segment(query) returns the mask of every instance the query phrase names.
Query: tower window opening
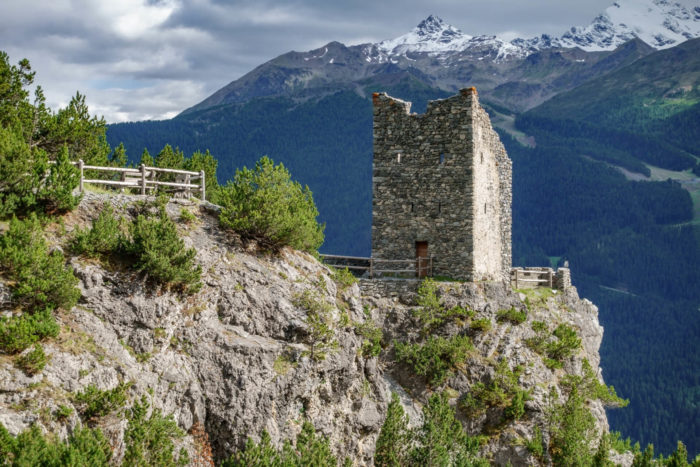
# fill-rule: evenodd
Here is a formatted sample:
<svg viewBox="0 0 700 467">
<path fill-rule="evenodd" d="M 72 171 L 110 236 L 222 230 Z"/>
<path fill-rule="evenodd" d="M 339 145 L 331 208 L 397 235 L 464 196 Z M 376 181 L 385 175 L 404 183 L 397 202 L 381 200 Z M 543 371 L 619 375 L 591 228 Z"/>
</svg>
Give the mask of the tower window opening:
<svg viewBox="0 0 700 467">
<path fill-rule="evenodd" d="M 485 202 L 484 207 L 484 213 L 488 212 L 487 211 L 487 205 Z"/>
<path fill-rule="evenodd" d="M 438 213 L 441 213 L 441 203 L 439 200 L 438 205 Z"/>
<path fill-rule="evenodd" d="M 445 155 L 446 154 L 442 153 L 440 155 L 440 164 L 444 164 L 445 160 Z"/>
<path fill-rule="evenodd" d="M 414 210 L 414 203 L 411 203 L 411 211 L 413 214 Z"/>
<path fill-rule="evenodd" d="M 483 165 L 484 160 L 484 156 L 482 152 L 480 155 L 480 161 Z"/>
<path fill-rule="evenodd" d="M 402 154 L 400 153 L 398 153 L 397 156 L 397 163 L 401 163 Z"/>
</svg>

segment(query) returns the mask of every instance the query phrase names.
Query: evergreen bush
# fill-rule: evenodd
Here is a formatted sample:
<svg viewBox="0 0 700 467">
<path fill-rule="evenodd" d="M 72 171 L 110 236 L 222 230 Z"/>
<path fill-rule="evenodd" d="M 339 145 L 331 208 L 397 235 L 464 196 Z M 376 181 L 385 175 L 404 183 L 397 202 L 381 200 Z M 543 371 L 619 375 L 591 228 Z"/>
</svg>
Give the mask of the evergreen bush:
<svg viewBox="0 0 700 467">
<path fill-rule="evenodd" d="M 189 465 L 189 456 L 183 447 L 176 456 L 174 452 L 175 447 L 174 440 L 184 437 L 185 433 L 178 426 L 171 416 L 164 417 L 159 409 L 154 409 L 149 417 L 149 404 L 144 395 L 139 403 L 137 400 L 129 411 L 127 428 L 124 433 L 124 439 L 126 447 L 123 464 L 129 466 L 160 467 L 184 466 Z"/>
<path fill-rule="evenodd" d="M 400 403 L 399 397 L 396 393 L 392 393 L 392 398 L 387 410 L 387 415 L 377 440 L 375 450 L 374 465 L 381 467 L 400 467 L 408 464 L 408 456 L 412 439 L 412 434 L 408 427 L 408 418 L 403 409 Z"/>
<path fill-rule="evenodd" d="M 294 296 L 292 304 L 307 311 L 305 319 L 308 329 L 308 335 L 307 339 L 310 346 L 310 353 L 311 358 L 317 361 L 324 360 L 328 351 L 336 349 L 338 345 L 333 327 L 332 318 L 333 307 L 314 292 L 307 289 L 303 292 Z"/>
<path fill-rule="evenodd" d="M 88 385 L 84 390 L 74 395 L 74 400 L 79 406 L 79 410 L 83 417 L 89 420 L 98 417 L 103 417 L 115 412 L 118 413 L 123 409 L 128 399 L 128 391 L 132 384 L 128 382 L 126 383 L 121 383 L 109 390 L 100 390 L 93 384 Z"/>
<path fill-rule="evenodd" d="M 498 322 L 509 322 L 512 324 L 517 325 L 522 323 L 526 320 L 527 316 L 526 311 L 517 311 L 514 306 L 509 309 L 505 310 L 498 310 L 496 318 Z"/>
<path fill-rule="evenodd" d="M 163 210 L 157 218 L 140 215 L 129 225 L 130 241 L 126 246 L 126 251 L 136 258 L 136 267 L 158 281 L 181 288 L 188 293 L 193 293 L 201 288 L 201 266 L 195 264 L 196 251 L 192 248 L 187 249 L 178 234 L 176 226 Z"/>
<path fill-rule="evenodd" d="M 323 242 L 323 226 L 316 221 L 318 213 L 310 190 L 291 180 L 290 174 L 282 164 L 276 165 L 267 157 L 263 157 L 257 162 L 254 170 L 244 168 L 236 171 L 233 182 L 229 182 L 219 191 L 219 201 L 222 206 L 219 222 L 239 233 L 243 238 L 256 240 L 263 245 L 274 250 L 286 246 L 305 251 L 315 251 Z"/>
<path fill-rule="evenodd" d="M 27 310 L 60 307 L 68 310 L 76 304 L 80 296 L 80 291 L 76 286 L 78 281 L 70 267 L 66 265 L 63 255 L 60 251 L 48 252 L 48 248 L 43 236 L 43 229 L 37 215 L 33 214 L 24 220 L 12 219 L 8 230 L 0 239 L 0 268 L 6 271 L 14 282 L 12 288 L 13 298 Z"/>
<path fill-rule="evenodd" d="M 80 174 L 79 169 L 72 164 L 70 160 L 67 146 L 64 145 L 59 152 L 54 164 L 50 165 L 49 175 L 38 191 L 37 196 L 37 200 L 43 207 L 46 212 L 50 214 L 61 213 L 74 209 L 79 203 L 82 197 L 82 194 L 73 195 L 73 191 L 78 187 L 80 179 Z"/>
<path fill-rule="evenodd" d="M 2 465 L 22 467 L 27 466 L 74 466 L 107 467 L 112 457 L 112 453 L 109 443 L 99 429 L 82 428 L 77 427 L 64 443 L 52 435 L 43 435 L 39 427 L 35 425 L 21 433 L 15 438 L 11 436 L 5 427 L 0 423 L 0 461 Z"/>
<path fill-rule="evenodd" d="M 423 408 L 424 423 L 415 431 L 416 444 L 411 453 L 412 465 L 421 466 L 468 466 L 481 467 L 490 465 L 488 461 L 477 456 L 480 445 L 480 438 L 468 436 L 460 421 L 455 418 L 455 410 L 449 405 L 446 395 L 442 393 L 435 393 L 429 398 L 428 402 Z"/>
<path fill-rule="evenodd" d="M 309 421 L 304 421 L 301 432 L 297 436 L 295 445 L 286 440 L 281 450 L 276 449 L 272 444 L 268 433 L 263 430 L 260 443 L 255 443 L 249 438 L 243 451 L 236 452 L 221 464 L 221 467 L 266 467 L 270 466 L 291 467 L 304 467 L 308 466 L 329 467 L 338 467 L 338 459 L 331 453 L 329 440 L 316 434 L 314 427 Z M 344 465 L 353 465 L 347 459 Z"/>
<path fill-rule="evenodd" d="M 425 377 L 431 385 L 441 385 L 457 366 L 465 363 L 472 348 L 471 340 L 466 336 L 455 335 L 449 338 L 445 338 L 437 336 L 430 336 L 424 344 L 395 343 L 396 360 L 409 364 L 415 373 Z"/>
<path fill-rule="evenodd" d="M 16 361 L 16 366 L 24 371 L 28 376 L 32 376 L 40 372 L 45 366 L 47 362 L 47 358 L 41 345 L 37 343 L 32 351 L 19 357 Z"/>
<path fill-rule="evenodd" d="M 42 339 L 49 337 L 56 337 L 60 329 L 50 310 L 45 309 L 41 311 L 33 313 L 26 312 L 19 316 L 5 317 L 0 317 L 0 350 L 6 353 L 13 354 L 20 353 Z"/>
<path fill-rule="evenodd" d="M 125 241 L 125 236 L 120 227 L 121 219 L 115 216 L 113 208 L 108 204 L 93 221 L 90 229 L 77 229 L 71 242 L 71 248 L 75 253 L 84 255 L 90 257 L 99 257 L 109 255 L 119 250 L 119 249 Z"/>
</svg>

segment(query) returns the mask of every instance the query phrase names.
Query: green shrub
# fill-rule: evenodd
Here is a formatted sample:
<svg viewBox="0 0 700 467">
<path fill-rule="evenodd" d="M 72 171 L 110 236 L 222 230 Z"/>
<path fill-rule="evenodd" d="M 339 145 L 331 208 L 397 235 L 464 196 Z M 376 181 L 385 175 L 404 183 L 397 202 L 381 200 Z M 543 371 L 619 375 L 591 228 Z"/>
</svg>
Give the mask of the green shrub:
<svg viewBox="0 0 700 467">
<path fill-rule="evenodd" d="M 47 156 L 43 151 L 31 151 L 20 132 L 13 128 L 7 128 L 0 124 L 0 218 L 11 217 L 14 213 L 28 210 L 34 207 L 36 203 L 36 191 L 39 186 L 44 175 L 48 169 Z"/>
<path fill-rule="evenodd" d="M 554 465 L 591 465 L 593 456 L 591 445 L 596 434 L 595 427 L 595 418 L 585 404 L 585 399 L 574 386 L 563 403 L 551 405 L 548 411 L 549 435 L 550 433 L 549 450 Z M 556 401 L 556 393 L 552 391 L 551 399 Z"/>
<path fill-rule="evenodd" d="M 308 342 L 310 346 L 310 354 L 311 358 L 317 361 L 325 359 L 327 352 L 336 349 L 338 345 L 332 325 L 332 315 L 333 307 L 314 292 L 307 289 L 302 293 L 296 295 L 293 299 L 294 305 L 307 311 L 307 315 L 305 321 L 308 327 Z"/>
<path fill-rule="evenodd" d="M 0 350 L 6 353 L 15 354 L 23 351 L 42 339 L 49 337 L 56 337 L 60 329 L 51 312 L 47 309 L 33 314 L 26 312 L 19 316 L 13 316 L 8 318 L 0 317 Z"/>
<path fill-rule="evenodd" d="M 364 323 L 355 323 L 355 329 L 358 334 L 363 337 L 363 340 L 361 350 L 363 356 L 367 358 L 378 356 L 380 354 L 382 349 L 381 344 L 383 336 L 382 329 L 375 324 L 369 317 Z"/>
<path fill-rule="evenodd" d="M 473 317 L 474 312 L 457 305 L 448 311 L 437 296 L 438 284 L 433 278 L 427 278 L 422 281 L 417 293 L 418 295 L 417 302 L 419 306 L 413 313 L 420 321 L 423 334 L 428 334 L 432 331 L 451 319 L 467 319 Z"/>
<path fill-rule="evenodd" d="M 74 209 L 80 202 L 82 195 L 73 196 L 73 190 L 78 187 L 80 179 L 80 171 L 70 161 L 68 147 L 64 145 L 58 154 L 54 164 L 50 166 L 49 174 L 44 183 L 37 192 L 37 199 L 47 213 L 52 214 L 65 212 Z"/>
<path fill-rule="evenodd" d="M 128 414 L 128 424 L 124 434 L 124 439 L 126 447 L 123 464 L 130 466 L 185 466 L 189 464 L 189 457 L 186 450 L 181 449 L 176 457 L 174 453 L 174 440 L 184 437 L 185 433 L 179 428 L 171 415 L 164 417 L 159 409 L 154 409 L 148 418 L 149 405 L 144 395 L 140 402 L 136 401 Z"/>
<path fill-rule="evenodd" d="M 289 173 L 282 164 L 275 166 L 273 161 L 267 157 L 263 157 L 257 162 L 254 170 L 247 169 L 237 170 L 233 180 L 219 190 L 218 196 L 222 209 L 220 216 L 221 224 L 239 233 L 243 238 L 253 239 L 274 250 L 286 246 L 305 251 L 315 251 L 323 242 L 323 234 L 324 226 L 317 223 L 318 211 L 314 203 L 311 191 L 306 187 L 302 188 L 300 184 L 292 181 Z"/>
<path fill-rule="evenodd" d="M 37 343 L 32 351 L 18 358 L 15 363 L 17 367 L 23 370 L 25 374 L 32 376 L 40 372 L 45 366 L 47 362 L 47 358 L 41 345 Z"/>
<path fill-rule="evenodd" d="M 48 307 L 52 309 L 59 307 L 70 309 L 76 304 L 80 296 L 80 291 L 76 286 L 78 281 L 70 267 L 65 265 L 64 257 L 59 251 L 49 252 L 43 236 L 43 229 L 37 216 L 33 214 L 25 220 L 12 219 L 8 230 L 0 239 L 0 267 L 5 270 L 15 283 L 12 287 L 13 298 L 28 310 Z"/>
<path fill-rule="evenodd" d="M 573 328 L 565 324 L 560 324 L 550 335 L 546 323 L 539 321 L 535 321 L 532 325 L 533 330 L 537 333 L 535 336 L 525 340 L 526 345 L 539 354 L 543 356 L 543 360 L 546 366 L 551 369 L 556 368 L 561 368 L 564 360 L 572 356 L 581 346 L 581 340 Z"/>
<path fill-rule="evenodd" d="M 514 308 L 516 307 L 512 307 L 507 310 L 498 310 L 496 318 L 498 322 L 504 322 L 506 321 L 516 325 L 523 323 L 527 318 L 527 313 L 524 311 L 519 311 Z"/>
<path fill-rule="evenodd" d="M 628 405 L 629 401 L 618 396 L 613 386 L 609 386 L 599 381 L 587 358 L 582 360 L 582 376 L 568 374 L 562 380 L 562 387 L 569 390 L 575 388 L 581 393 L 584 398 L 591 400 L 598 400 L 607 406 L 612 407 L 623 407 Z"/>
<path fill-rule="evenodd" d="M 356 283 L 357 283 L 357 278 L 351 273 L 347 267 L 342 269 L 331 268 L 333 281 L 337 283 L 340 290 L 345 290 Z"/>
<path fill-rule="evenodd" d="M 561 323 L 552 333 L 556 340 L 551 340 L 546 349 L 548 356 L 553 359 L 560 361 L 572 356 L 576 350 L 580 348 L 581 344 L 581 340 L 574 329 L 569 326 Z"/>
<path fill-rule="evenodd" d="M 122 220 L 114 215 L 112 207 L 108 205 L 100 212 L 97 218 L 92 221 L 91 228 L 85 230 L 77 229 L 71 242 L 71 248 L 75 253 L 85 255 L 89 257 L 98 257 L 112 254 L 117 251 L 125 240 L 125 236 L 120 227 Z"/>
<path fill-rule="evenodd" d="M 423 408 L 424 423 L 415 431 L 416 446 L 411 451 L 411 464 L 418 466 L 448 466 L 452 465 L 489 466 L 488 461 L 477 456 L 481 442 L 480 438 L 468 436 L 461 424 L 455 417 L 455 411 L 450 406 L 444 393 L 435 393 L 429 398 L 428 402 Z"/>
<path fill-rule="evenodd" d="M 633 451 L 633 446 L 630 438 L 623 439 L 621 433 L 618 431 L 611 431 L 606 435 L 610 443 L 610 447 L 620 454 Z"/>
<path fill-rule="evenodd" d="M 296 442 L 294 446 L 287 440 L 280 451 L 272 445 L 269 433 L 263 430 L 260 443 L 255 443 L 249 438 L 243 451 L 236 452 L 221 464 L 221 467 L 260 467 L 273 466 L 296 467 L 310 466 L 327 467 L 334 467 L 338 466 L 338 460 L 331 452 L 329 440 L 323 437 L 317 436 L 313 425 L 308 421 L 304 421 L 301 432 L 297 436 Z"/>
<path fill-rule="evenodd" d="M 545 445 L 543 438 L 542 431 L 537 425 L 535 428 L 533 439 L 525 441 L 525 447 L 533 456 L 539 460 L 544 459 Z"/>
<path fill-rule="evenodd" d="M 62 404 L 60 404 L 54 413 L 55 418 L 58 420 L 64 420 L 70 416 L 74 412 L 73 408 Z"/>
<path fill-rule="evenodd" d="M 186 224 L 192 224 L 196 222 L 197 220 L 197 216 L 191 212 L 191 211 L 183 207 L 180 210 L 179 214 L 180 220 Z"/>
<path fill-rule="evenodd" d="M 190 294 L 200 289 L 201 266 L 195 264 L 196 251 L 192 248 L 185 248 L 184 241 L 178 236 L 176 225 L 170 220 L 165 211 L 161 211 L 160 215 L 155 218 L 139 215 L 135 221 L 129 226 L 131 241 L 126 246 L 126 251 L 136 258 L 136 268 L 143 271 L 159 282 L 181 288 Z"/>
<path fill-rule="evenodd" d="M 4 460 L 2 465 L 15 466 L 88 466 L 93 467 L 108 466 L 112 453 L 109 443 L 99 429 L 81 428 L 74 430 L 65 443 L 51 435 L 43 435 L 37 424 L 13 438 L 2 424 L 0 424 L 0 460 Z"/>
<path fill-rule="evenodd" d="M 119 413 L 124 407 L 128 399 L 128 391 L 132 384 L 128 382 L 126 383 L 121 383 L 109 390 L 100 390 L 93 384 L 88 385 L 85 389 L 74 396 L 74 400 L 79 406 L 79 410 L 85 419 L 91 419 L 108 415 L 114 412 Z"/>
<path fill-rule="evenodd" d="M 481 318 L 479 319 L 473 320 L 471 323 L 471 329 L 478 331 L 481 331 L 485 332 L 491 329 L 492 323 L 490 319 L 488 318 Z"/>
<path fill-rule="evenodd" d="M 401 467 L 408 463 L 408 456 L 412 438 L 412 434 L 408 428 L 408 418 L 404 411 L 397 394 L 392 392 L 392 398 L 387 410 L 387 415 L 382 427 L 376 443 L 374 461 L 374 466 L 389 467 Z"/>
<path fill-rule="evenodd" d="M 477 382 L 472 385 L 470 392 L 465 395 L 460 404 L 467 414 L 471 416 L 481 413 L 489 407 L 501 407 L 505 409 L 504 414 L 507 419 L 520 419 L 525 412 L 524 403 L 530 399 L 530 392 L 520 387 L 519 378 L 523 370 L 522 366 L 517 366 L 511 371 L 506 360 L 502 358 L 496 366 L 494 375 L 488 384 Z"/>
<path fill-rule="evenodd" d="M 458 365 L 465 363 L 472 348 L 471 340 L 466 336 L 455 335 L 449 338 L 430 336 L 424 344 L 395 343 L 396 359 L 411 366 L 415 373 L 425 377 L 432 386 L 442 384 Z"/>
<path fill-rule="evenodd" d="M 218 195 L 219 187 L 217 179 L 217 171 L 218 161 L 206 149 L 206 153 L 202 153 L 199 151 L 194 152 L 191 157 L 185 160 L 184 170 L 188 170 L 198 172 L 203 170 L 205 172 L 206 194 L 206 199 L 210 201 L 218 204 Z"/>
<path fill-rule="evenodd" d="M 521 389 L 517 389 L 511 398 L 509 405 L 505 408 L 504 415 L 506 419 L 515 420 L 519 420 L 524 415 L 525 411 L 525 402 L 531 399 L 530 395 L 530 391 Z"/>
<path fill-rule="evenodd" d="M 553 387 L 550 392 L 547 413 L 550 436 L 549 451 L 555 465 L 588 465 L 593 462 L 594 454 L 591 448 L 592 442 L 596 436 L 595 425 L 595 420 L 586 403 L 591 400 L 601 400 L 605 405 L 619 407 L 627 405 L 628 401 L 618 397 L 613 388 L 600 383 L 588 361 L 584 359 L 582 367 L 582 375 L 566 375 L 562 380 L 562 386 L 568 393 L 564 401 L 559 403 L 559 398 Z"/>
</svg>

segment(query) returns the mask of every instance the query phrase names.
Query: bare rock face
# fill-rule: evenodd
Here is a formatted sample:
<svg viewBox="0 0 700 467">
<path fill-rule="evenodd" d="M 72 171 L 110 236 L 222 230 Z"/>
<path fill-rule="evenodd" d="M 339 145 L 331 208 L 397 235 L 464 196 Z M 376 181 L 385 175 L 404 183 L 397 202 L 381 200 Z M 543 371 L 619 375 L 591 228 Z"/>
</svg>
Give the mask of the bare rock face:
<svg viewBox="0 0 700 467">
<path fill-rule="evenodd" d="M 458 369 L 442 387 L 431 387 L 394 359 L 392 341 L 409 341 L 417 338 L 415 292 L 418 283 L 397 283 L 398 293 L 372 284 L 352 285 L 344 290 L 332 280 L 331 272 L 310 255 L 288 249 L 275 256 L 248 251 L 233 233 L 221 230 L 212 207 L 185 200 L 172 200 L 167 206 L 168 215 L 177 221 L 181 209 L 191 210 L 199 218 L 195 223 L 178 225 L 187 246 L 197 248 L 197 261 L 202 267 L 202 290 L 188 297 L 156 286 L 146 276 L 115 264 L 107 265 L 80 257 L 68 258 L 79 280 L 82 297 L 76 308 L 56 314 L 62 329 L 59 336 L 43 345 L 51 360 L 40 374 L 29 377 L 13 366 L 11 358 L 0 354 L 0 422 L 14 435 L 35 423 L 64 437 L 81 422 L 75 412 L 61 419 L 51 416 L 60 405 L 74 407 L 72 395 L 91 384 L 109 390 L 121 382 L 132 382 L 130 400 L 146 395 L 152 406 L 170 414 L 186 432 L 199 422 L 206 430 L 216 459 L 223 459 L 266 430 L 277 445 L 296 436 L 307 419 L 328 439 L 339 458 L 349 457 L 358 465 L 370 465 L 392 391 L 399 393 L 413 425 L 420 424 L 420 408 L 434 390 L 451 389 L 455 403 L 476 381 L 489 379 L 496 361 L 505 357 L 510 367 L 525 366 L 519 383 L 532 390 L 533 398 L 526 404 L 527 416 L 491 438 L 483 451 L 494 463 L 520 465 L 538 463 L 516 440 L 532 438 L 534 423 L 542 420 L 546 393 L 564 374 L 580 372 L 583 357 L 596 369 L 599 363 L 598 348 L 602 338 L 595 305 L 577 297 L 575 291 L 545 295 L 529 306 L 527 322 L 519 325 L 496 323 L 496 313 L 503 308 L 528 309 L 525 298 L 502 283 L 446 283 L 440 286 L 440 298 L 446 306 L 460 305 L 476 311 L 478 318 L 489 318 L 494 326 L 487 332 L 475 333 L 465 323 L 451 322 L 437 332 L 443 335 L 470 334 L 476 349 L 467 367 Z M 534 334 L 529 324 L 534 320 L 573 325 L 582 339 L 582 349 L 560 369 L 551 371 L 523 341 Z M 108 202 L 126 217 L 134 197 L 87 194 L 76 211 L 64 217 L 67 232 L 87 224 Z M 313 351 L 305 297 L 326 305 L 337 347 L 325 350 L 325 359 Z M 381 356 L 368 359 L 361 354 L 362 339 L 354 325 L 372 319 L 385 329 Z M 98 422 L 113 446 L 117 462 L 123 455 L 123 431 L 127 422 L 116 416 Z M 479 433 L 488 423 L 489 414 L 476 420 L 459 415 L 471 433 Z M 592 404 L 600 432 L 608 429 L 604 409 Z M 8 312 L 7 288 L 0 276 L 0 312 Z M 196 452 L 194 438 L 189 435 L 181 443 L 192 453 Z M 60 245 L 68 237 L 56 235 L 52 241 Z"/>
</svg>

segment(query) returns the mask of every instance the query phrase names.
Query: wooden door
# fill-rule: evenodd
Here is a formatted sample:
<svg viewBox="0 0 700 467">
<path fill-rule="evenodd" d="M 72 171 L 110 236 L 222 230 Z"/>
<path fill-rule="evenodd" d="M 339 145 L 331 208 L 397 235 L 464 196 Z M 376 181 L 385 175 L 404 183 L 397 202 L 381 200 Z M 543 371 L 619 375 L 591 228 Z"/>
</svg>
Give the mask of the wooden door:
<svg viewBox="0 0 700 467">
<path fill-rule="evenodd" d="M 415 243 L 416 249 L 416 267 L 417 277 L 422 278 L 427 276 L 429 271 L 428 245 L 428 241 L 418 241 Z"/>
</svg>

